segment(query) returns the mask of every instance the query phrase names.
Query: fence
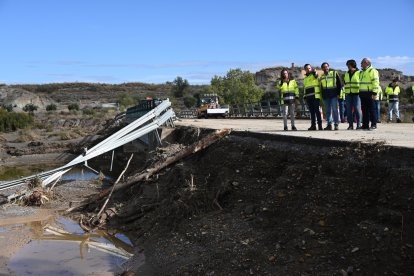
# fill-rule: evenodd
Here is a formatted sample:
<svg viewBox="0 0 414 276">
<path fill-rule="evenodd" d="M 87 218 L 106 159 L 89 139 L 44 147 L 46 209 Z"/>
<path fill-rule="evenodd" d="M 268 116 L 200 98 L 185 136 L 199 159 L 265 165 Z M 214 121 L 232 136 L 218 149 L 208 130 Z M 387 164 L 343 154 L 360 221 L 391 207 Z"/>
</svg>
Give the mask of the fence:
<svg viewBox="0 0 414 276">
<path fill-rule="evenodd" d="M 236 118 L 247 118 L 252 117 L 261 118 L 282 117 L 282 110 L 283 106 L 280 99 L 273 99 L 254 103 L 240 104 L 229 105 L 230 109 L 229 113 L 229 117 Z M 309 110 L 303 100 L 295 105 L 296 118 L 309 118 L 310 116 Z M 183 110 L 178 113 L 178 117 L 183 118 L 197 118 L 197 110 L 193 109 L 189 109 L 187 110 Z"/>
</svg>

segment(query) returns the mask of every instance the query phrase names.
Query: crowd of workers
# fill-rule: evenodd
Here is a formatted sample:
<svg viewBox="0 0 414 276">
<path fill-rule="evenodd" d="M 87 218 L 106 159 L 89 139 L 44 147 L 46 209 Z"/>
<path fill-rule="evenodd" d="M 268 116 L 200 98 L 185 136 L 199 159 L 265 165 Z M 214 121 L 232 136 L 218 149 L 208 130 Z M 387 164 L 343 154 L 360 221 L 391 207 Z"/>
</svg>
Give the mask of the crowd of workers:
<svg viewBox="0 0 414 276">
<path fill-rule="evenodd" d="M 348 130 L 353 130 L 356 123 L 355 129 L 368 130 L 377 129 L 377 123 L 381 123 L 380 112 L 380 104 L 383 94 L 380 84 L 378 71 L 372 67 L 370 58 L 364 58 L 361 62 L 361 70 L 358 68 L 355 60 L 348 60 L 346 63 L 348 70 L 342 79 L 336 70 L 331 70 L 327 62 L 322 63 L 321 68 L 323 73 L 320 77 L 310 64 L 304 65 L 306 75 L 304 79 L 304 97 L 309 109 L 311 117 L 311 125 L 307 130 L 338 130 L 339 120 L 344 124 L 346 116 L 348 124 Z M 292 77 L 287 68 L 281 71 L 281 77 L 277 84 L 277 88 L 281 92 L 281 96 L 283 100 L 283 112 L 284 130 L 288 131 L 287 116 L 289 111 L 291 122 L 291 129 L 296 131 L 294 114 L 295 106 L 295 101 L 299 96 L 299 91 L 297 83 Z M 386 88 L 385 92 L 388 102 L 388 121 L 392 121 L 393 112 L 395 113 L 397 123 L 401 123 L 399 112 L 399 103 L 398 96 L 400 92 L 400 88 L 398 85 L 398 79 L 394 79 Z M 323 101 L 327 123 L 327 127 L 323 128 L 322 123 L 322 118 L 320 110 L 321 100 Z"/>
</svg>

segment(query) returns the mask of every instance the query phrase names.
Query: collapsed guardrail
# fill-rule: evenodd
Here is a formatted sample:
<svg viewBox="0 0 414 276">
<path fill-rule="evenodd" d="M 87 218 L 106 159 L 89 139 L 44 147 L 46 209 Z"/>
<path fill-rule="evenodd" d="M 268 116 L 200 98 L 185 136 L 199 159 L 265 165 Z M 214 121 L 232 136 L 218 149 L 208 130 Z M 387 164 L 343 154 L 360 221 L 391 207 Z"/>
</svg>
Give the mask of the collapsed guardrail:
<svg viewBox="0 0 414 276">
<path fill-rule="evenodd" d="M 168 99 L 163 101 L 157 106 L 141 117 L 137 119 L 99 143 L 90 149 L 86 149 L 84 153 L 80 155 L 65 165 L 58 168 L 33 175 L 16 180 L 4 182 L 0 183 L 0 190 L 3 190 L 25 184 L 36 178 L 40 178 L 42 181 L 42 186 L 44 187 L 59 179 L 74 166 L 84 163 L 86 165 L 88 160 L 115 149 L 155 130 L 164 124 L 169 123 L 174 126 L 173 120 L 172 120 L 175 115 L 174 111 L 171 108 L 171 103 Z"/>
</svg>

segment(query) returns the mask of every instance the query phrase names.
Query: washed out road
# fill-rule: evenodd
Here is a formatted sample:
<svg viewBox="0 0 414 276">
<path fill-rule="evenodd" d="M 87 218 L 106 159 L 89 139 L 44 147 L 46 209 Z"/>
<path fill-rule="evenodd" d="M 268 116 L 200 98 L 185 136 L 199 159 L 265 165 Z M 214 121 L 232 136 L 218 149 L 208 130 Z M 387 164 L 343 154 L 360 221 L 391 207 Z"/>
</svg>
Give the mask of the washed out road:
<svg viewBox="0 0 414 276">
<path fill-rule="evenodd" d="M 357 130 L 347 130 L 348 123 L 339 124 L 339 131 L 307 131 L 310 124 L 310 120 L 296 120 L 296 126 L 299 131 L 291 131 L 289 126 L 289 131 L 283 131 L 283 121 L 280 119 L 181 119 L 176 121 L 176 125 L 215 129 L 228 128 L 239 131 L 245 131 L 278 135 L 282 135 L 313 138 L 318 139 L 323 139 L 371 143 L 382 142 L 387 145 L 411 148 L 414 148 L 414 124 L 406 123 L 396 124 L 398 123 L 379 123 L 377 129 L 369 131 Z"/>
</svg>

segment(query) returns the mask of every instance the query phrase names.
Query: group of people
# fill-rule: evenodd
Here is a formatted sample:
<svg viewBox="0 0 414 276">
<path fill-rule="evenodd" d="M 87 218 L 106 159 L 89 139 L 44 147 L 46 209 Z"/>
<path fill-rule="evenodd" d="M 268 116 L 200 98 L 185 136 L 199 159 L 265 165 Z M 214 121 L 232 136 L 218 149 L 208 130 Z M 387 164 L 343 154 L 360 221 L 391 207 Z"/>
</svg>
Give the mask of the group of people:
<svg viewBox="0 0 414 276">
<path fill-rule="evenodd" d="M 355 129 L 369 130 L 377 128 L 377 123 L 380 122 L 380 102 L 382 95 L 382 91 L 379 80 L 379 72 L 373 67 L 369 58 L 364 58 L 361 62 L 362 71 L 358 69 L 357 64 L 355 60 L 349 60 L 345 63 L 348 69 L 342 80 L 337 71 L 331 69 L 327 62 L 322 63 L 321 68 L 323 73 L 320 77 L 310 64 L 305 64 L 304 67 L 306 75 L 304 79 L 304 96 L 310 112 L 311 118 L 311 125 L 307 130 L 338 130 L 339 119 L 344 122 L 344 112 L 345 108 L 348 125 L 348 130 L 354 130 L 354 121 L 356 124 Z M 297 130 L 294 117 L 295 101 L 299 96 L 299 91 L 297 83 L 292 77 L 287 68 L 281 71 L 281 78 L 277 83 L 277 87 L 281 94 L 283 106 L 283 114 L 284 130 L 288 131 L 287 118 L 287 114 L 289 110 L 291 121 L 291 130 Z M 388 98 L 389 106 L 389 120 L 392 120 L 392 112 L 395 112 L 398 124 L 400 122 L 398 104 L 398 96 L 400 89 L 396 79 L 387 87 L 385 92 Z M 323 100 L 327 122 L 327 126 L 323 129 L 322 122 L 322 117 L 320 112 L 321 100 Z"/>
</svg>

